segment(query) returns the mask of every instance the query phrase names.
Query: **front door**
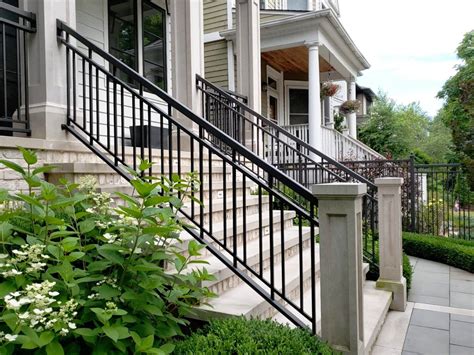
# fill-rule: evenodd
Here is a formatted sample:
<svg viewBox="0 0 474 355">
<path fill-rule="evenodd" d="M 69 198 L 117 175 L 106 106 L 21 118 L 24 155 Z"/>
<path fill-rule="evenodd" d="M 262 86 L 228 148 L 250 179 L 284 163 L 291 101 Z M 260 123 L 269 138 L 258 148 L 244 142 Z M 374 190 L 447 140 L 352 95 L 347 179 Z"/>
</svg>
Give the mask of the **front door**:
<svg viewBox="0 0 474 355">
<path fill-rule="evenodd" d="M 0 91 L 0 135 L 12 135 L 13 120 L 13 116 L 20 106 L 19 88 L 18 77 L 19 73 L 18 60 L 18 40 L 16 30 L 11 26 L 2 24 L 0 28 Z M 0 17 L 11 22 L 19 22 L 16 15 L 4 10 L 0 10 Z M 18 0 L 0 0 L 0 1 L 16 7 L 18 7 Z"/>
</svg>

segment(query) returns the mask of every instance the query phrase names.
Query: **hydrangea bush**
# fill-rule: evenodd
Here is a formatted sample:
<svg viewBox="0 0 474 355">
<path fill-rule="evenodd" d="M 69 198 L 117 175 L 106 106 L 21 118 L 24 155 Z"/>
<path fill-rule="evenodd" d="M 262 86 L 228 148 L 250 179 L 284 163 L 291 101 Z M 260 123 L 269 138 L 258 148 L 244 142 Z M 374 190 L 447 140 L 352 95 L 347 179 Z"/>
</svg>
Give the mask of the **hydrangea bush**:
<svg viewBox="0 0 474 355">
<path fill-rule="evenodd" d="M 201 286 L 202 282 L 213 278 L 205 269 L 193 265 L 203 262 L 197 259 L 203 246 L 191 240 L 185 245 L 179 238 L 184 226 L 177 216 L 177 211 L 196 189 L 199 184 L 194 173 L 182 179 L 175 175 L 172 179 L 143 176 L 152 163 L 141 161 L 138 172 L 130 171 L 134 191 L 132 195 L 117 193 L 118 203 L 114 203 L 110 195 L 96 192 L 95 180 L 86 177 L 78 184 L 63 180 L 56 186 L 45 181 L 39 176 L 55 168 L 50 166 L 37 167 L 37 158 L 34 152 L 21 148 L 26 165 L 25 169 L 10 161 L 0 160 L 0 163 L 17 172 L 28 186 L 28 191 L 15 193 L 0 189 L 0 347 L 0 354 L 27 352 L 42 354 L 93 354 L 128 353 L 166 354 L 173 351 L 172 337 L 183 334 L 182 328 L 188 324 L 187 317 L 195 305 L 214 295 L 206 288 Z"/>
</svg>

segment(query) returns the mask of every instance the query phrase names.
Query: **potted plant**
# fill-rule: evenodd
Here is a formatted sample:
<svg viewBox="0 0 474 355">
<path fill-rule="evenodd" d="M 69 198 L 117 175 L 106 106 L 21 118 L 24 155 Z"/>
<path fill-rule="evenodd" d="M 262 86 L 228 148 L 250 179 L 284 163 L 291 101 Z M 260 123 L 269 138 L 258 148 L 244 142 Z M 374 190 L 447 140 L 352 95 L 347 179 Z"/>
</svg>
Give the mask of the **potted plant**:
<svg viewBox="0 0 474 355">
<path fill-rule="evenodd" d="M 330 97 L 334 96 L 339 90 L 340 88 L 340 86 L 336 84 L 330 82 L 326 82 L 321 85 L 321 91 L 320 89 L 321 95 L 320 93 L 321 98 Z"/>
<path fill-rule="evenodd" d="M 349 114 L 357 112 L 360 106 L 360 102 L 357 100 L 347 100 L 339 107 L 339 111 L 344 114 Z"/>
</svg>

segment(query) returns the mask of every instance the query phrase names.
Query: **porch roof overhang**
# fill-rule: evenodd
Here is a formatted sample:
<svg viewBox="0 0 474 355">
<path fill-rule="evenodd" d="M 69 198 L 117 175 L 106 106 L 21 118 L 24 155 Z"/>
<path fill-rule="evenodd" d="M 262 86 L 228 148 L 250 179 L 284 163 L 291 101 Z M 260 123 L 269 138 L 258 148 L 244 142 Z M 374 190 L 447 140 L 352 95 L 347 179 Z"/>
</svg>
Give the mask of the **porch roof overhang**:
<svg viewBox="0 0 474 355">
<path fill-rule="evenodd" d="M 370 68 L 370 65 L 342 25 L 337 16 L 332 9 L 326 9 L 318 11 L 302 13 L 267 22 L 261 24 L 261 51 L 266 52 L 296 47 L 313 43 L 318 43 L 320 46 L 320 54 L 326 62 L 328 62 L 342 78 L 348 79 L 360 75 L 363 70 Z M 230 29 L 220 33 L 222 37 L 228 40 L 235 40 L 236 34 L 236 29 Z"/>
</svg>

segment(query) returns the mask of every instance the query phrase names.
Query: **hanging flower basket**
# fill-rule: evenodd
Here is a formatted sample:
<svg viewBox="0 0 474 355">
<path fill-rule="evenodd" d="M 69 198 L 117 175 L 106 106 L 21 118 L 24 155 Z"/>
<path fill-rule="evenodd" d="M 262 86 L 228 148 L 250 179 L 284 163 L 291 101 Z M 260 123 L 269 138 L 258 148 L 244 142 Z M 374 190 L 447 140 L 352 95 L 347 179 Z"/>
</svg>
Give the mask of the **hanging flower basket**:
<svg viewBox="0 0 474 355">
<path fill-rule="evenodd" d="M 326 82 L 321 85 L 321 97 L 323 98 L 327 97 L 331 97 L 333 96 L 339 91 L 340 87 L 339 85 L 330 82 Z"/>
<path fill-rule="evenodd" d="M 357 100 L 347 100 L 339 107 L 339 111 L 344 114 L 348 114 L 357 112 L 360 106 L 360 102 Z"/>
</svg>

